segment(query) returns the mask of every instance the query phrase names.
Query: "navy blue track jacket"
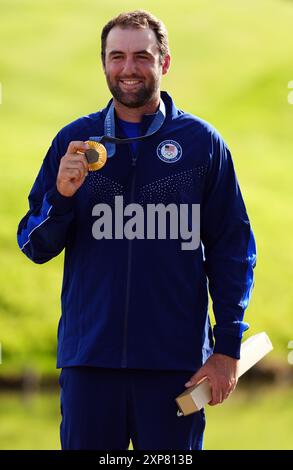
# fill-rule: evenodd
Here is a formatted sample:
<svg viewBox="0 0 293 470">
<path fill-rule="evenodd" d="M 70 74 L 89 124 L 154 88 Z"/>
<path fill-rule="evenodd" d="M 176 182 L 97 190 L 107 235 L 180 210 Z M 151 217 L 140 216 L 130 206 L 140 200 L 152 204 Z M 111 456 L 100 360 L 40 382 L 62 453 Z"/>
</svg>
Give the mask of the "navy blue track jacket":
<svg viewBox="0 0 293 470">
<path fill-rule="evenodd" d="M 104 120 L 111 102 L 101 111 L 80 118 L 63 128 L 53 140 L 29 196 L 29 210 L 18 226 L 18 243 L 22 251 L 35 263 L 44 263 L 59 254 L 65 248 L 64 271 L 61 299 L 62 313 L 58 328 L 58 348 L 57 367 L 85 365 L 98 367 L 185 370 L 195 371 L 202 365 L 213 351 L 239 358 L 241 338 L 248 325 L 242 320 L 253 289 L 253 271 L 256 261 L 256 248 L 253 234 L 234 170 L 230 152 L 219 133 L 209 123 L 176 108 L 170 96 L 165 92 L 160 92 L 166 107 L 166 119 L 158 132 L 137 145 L 135 154 L 130 144 L 117 145 L 115 154 L 100 171 L 90 172 L 80 189 L 71 197 L 64 197 L 57 191 L 56 182 L 60 159 L 66 152 L 69 142 L 75 140 L 87 141 L 90 136 L 104 135 Z M 125 205 L 134 202 L 141 204 L 200 204 L 200 247 L 195 250 L 181 250 L 181 239 L 95 239 L 91 230 L 96 219 L 92 214 L 93 206 L 102 202 L 112 207 L 116 196 L 123 196 Z M 212 299 L 216 324 L 212 332 L 208 312 L 208 288 Z M 180 151 L 179 158 L 167 160 L 161 157 L 163 145 L 171 154 Z M 146 132 L 155 115 L 145 115 L 142 122 L 142 133 Z"/>
</svg>

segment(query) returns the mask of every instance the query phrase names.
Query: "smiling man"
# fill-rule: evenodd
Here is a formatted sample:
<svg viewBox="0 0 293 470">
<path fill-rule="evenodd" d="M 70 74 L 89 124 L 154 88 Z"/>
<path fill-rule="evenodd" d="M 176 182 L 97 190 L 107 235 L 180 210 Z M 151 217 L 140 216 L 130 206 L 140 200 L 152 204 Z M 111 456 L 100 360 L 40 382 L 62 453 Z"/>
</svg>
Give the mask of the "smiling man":
<svg viewBox="0 0 293 470">
<path fill-rule="evenodd" d="M 170 69 L 170 55 L 166 28 L 161 21 L 143 10 L 122 14 L 110 21 L 102 30 L 102 64 L 112 98 L 104 109 L 80 118 L 64 127 L 53 140 L 29 196 L 30 209 L 19 225 L 18 242 L 22 251 L 36 263 L 45 263 L 65 249 L 64 273 L 61 298 L 62 314 L 59 322 L 57 367 L 62 369 L 60 376 L 62 421 L 61 426 L 61 449 L 127 449 L 131 438 L 134 449 L 194 450 L 202 448 L 205 420 L 204 411 L 178 418 L 175 400 L 184 387 L 191 386 L 207 376 L 212 388 L 212 406 L 226 399 L 236 386 L 241 337 L 248 326 L 243 320 L 253 286 L 253 271 L 256 261 L 255 241 L 233 166 L 230 151 L 220 135 L 210 124 L 177 108 L 169 95 L 161 89 L 161 79 Z M 193 221 L 194 207 L 200 207 L 199 241 L 192 249 L 182 250 L 182 221 L 187 229 Z M 107 163 L 98 171 L 91 171 L 88 159 L 89 140 L 105 144 L 108 155 Z M 146 230 L 146 236 L 138 236 L 135 225 L 143 226 L 150 207 L 157 214 L 172 213 L 169 228 L 160 229 L 161 219 Z M 118 203 L 123 214 L 130 218 L 135 207 L 141 218 L 126 231 L 119 217 Z M 107 237 L 96 230 L 109 222 L 115 229 L 115 237 Z M 212 299 L 216 325 L 211 329 L 208 311 L 208 290 Z M 95 220 L 102 206 L 109 215 L 100 224 Z"/>
<path fill-rule="evenodd" d="M 160 84 L 162 75 L 167 73 L 170 63 L 170 56 L 167 50 L 163 56 L 159 54 L 156 36 L 153 30 L 149 29 L 135 30 L 128 30 L 128 34 L 125 36 L 125 29 L 115 26 L 108 32 L 106 49 L 102 55 L 103 65 L 109 89 L 112 93 L 116 112 L 121 119 L 126 119 L 131 122 L 140 122 L 143 114 L 152 113 L 156 111 L 158 107 L 160 98 Z"/>
</svg>

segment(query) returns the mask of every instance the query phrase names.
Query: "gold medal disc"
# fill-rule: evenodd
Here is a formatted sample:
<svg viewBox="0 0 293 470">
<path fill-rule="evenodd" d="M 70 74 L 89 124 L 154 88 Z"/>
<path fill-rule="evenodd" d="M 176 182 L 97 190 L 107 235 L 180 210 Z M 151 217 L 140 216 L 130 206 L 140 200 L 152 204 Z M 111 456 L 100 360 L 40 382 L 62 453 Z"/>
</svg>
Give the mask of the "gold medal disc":
<svg viewBox="0 0 293 470">
<path fill-rule="evenodd" d="M 93 141 L 87 141 L 85 142 L 90 146 L 88 158 L 87 156 L 87 152 L 85 152 L 86 158 L 87 158 L 89 162 L 88 167 L 89 171 L 93 171 L 100 170 L 105 164 L 107 160 L 107 151 L 105 147 L 100 143 Z M 92 150 L 97 153 L 96 157 L 95 155 L 92 151 Z"/>
</svg>

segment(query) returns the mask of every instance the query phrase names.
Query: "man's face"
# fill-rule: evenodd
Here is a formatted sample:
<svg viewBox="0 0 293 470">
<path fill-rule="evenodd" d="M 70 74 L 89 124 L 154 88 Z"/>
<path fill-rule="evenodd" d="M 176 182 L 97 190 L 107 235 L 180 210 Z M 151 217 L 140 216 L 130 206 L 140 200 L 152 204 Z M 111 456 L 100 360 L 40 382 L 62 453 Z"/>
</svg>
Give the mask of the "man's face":
<svg viewBox="0 0 293 470">
<path fill-rule="evenodd" d="M 134 108 L 140 107 L 144 105 L 157 95 L 160 85 L 162 74 L 167 72 L 169 65 L 169 56 L 165 59 L 163 64 L 160 64 L 160 60 L 159 51 L 155 34 L 151 29 L 123 29 L 119 27 L 115 27 L 110 30 L 107 38 L 105 56 L 105 62 L 104 69 L 109 89 L 116 100 L 127 107 Z"/>
</svg>

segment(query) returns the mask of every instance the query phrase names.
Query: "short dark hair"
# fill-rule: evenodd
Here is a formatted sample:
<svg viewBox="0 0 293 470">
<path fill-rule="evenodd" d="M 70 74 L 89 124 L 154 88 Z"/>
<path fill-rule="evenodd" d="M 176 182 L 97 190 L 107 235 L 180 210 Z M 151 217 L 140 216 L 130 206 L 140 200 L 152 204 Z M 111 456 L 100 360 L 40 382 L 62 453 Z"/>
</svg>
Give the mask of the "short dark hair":
<svg viewBox="0 0 293 470">
<path fill-rule="evenodd" d="M 105 54 L 107 37 L 111 29 L 116 26 L 125 29 L 129 28 L 140 29 L 144 29 L 148 28 L 154 31 L 157 39 L 157 44 L 159 49 L 160 59 L 160 63 L 162 63 L 164 57 L 169 52 L 168 37 L 167 30 L 163 22 L 150 13 L 144 10 L 136 10 L 131 12 L 122 13 L 108 22 L 104 27 L 101 34 L 101 58 L 104 65 L 105 63 Z"/>
</svg>

